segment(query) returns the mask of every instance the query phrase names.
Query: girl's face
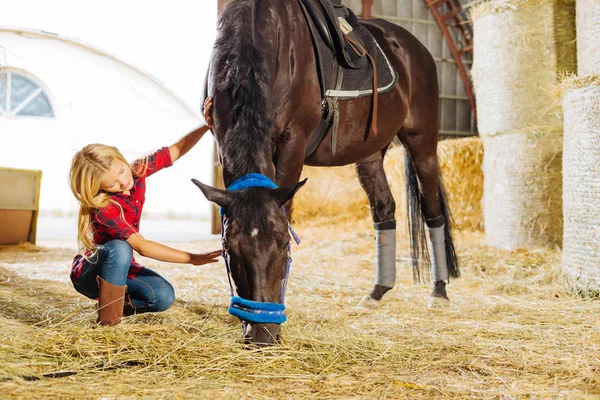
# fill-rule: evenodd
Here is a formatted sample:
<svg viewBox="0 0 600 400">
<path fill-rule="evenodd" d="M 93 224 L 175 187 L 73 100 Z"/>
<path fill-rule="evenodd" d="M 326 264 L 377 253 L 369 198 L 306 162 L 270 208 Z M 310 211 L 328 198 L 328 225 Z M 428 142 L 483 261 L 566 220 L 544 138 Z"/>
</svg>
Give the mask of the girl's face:
<svg viewBox="0 0 600 400">
<path fill-rule="evenodd" d="M 102 179 L 100 189 L 109 193 L 119 193 L 130 190 L 132 188 L 134 183 L 131 169 L 129 165 L 119 160 L 115 160 L 112 164 L 109 170 Z"/>
</svg>

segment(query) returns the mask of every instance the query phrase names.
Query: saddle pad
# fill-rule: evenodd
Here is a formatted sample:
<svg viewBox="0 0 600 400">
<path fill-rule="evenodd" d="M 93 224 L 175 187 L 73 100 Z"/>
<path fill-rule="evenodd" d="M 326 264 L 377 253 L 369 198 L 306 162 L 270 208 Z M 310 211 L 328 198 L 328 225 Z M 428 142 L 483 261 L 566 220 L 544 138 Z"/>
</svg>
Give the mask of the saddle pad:
<svg viewBox="0 0 600 400">
<path fill-rule="evenodd" d="M 334 76 L 326 78 L 327 86 L 326 95 L 329 97 L 335 97 L 341 99 L 349 99 L 373 95 L 373 75 L 371 63 L 367 63 L 364 68 L 356 69 L 343 68 L 343 78 L 341 87 L 338 91 L 335 88 Z M 353 26 L 355 35 L 365 45 L 367 52 L 374 58 L 377 68 L 378 93 L 384 93 L 390 90 L 394 86 L 397 81 L 397 74 L 387 57 L 375 39 L 367 29 L 358 23 Z M 326 65 L 330 62 L 329 57 L 324 57 L 325 71 L 332 71 L 335 65 Z M 331 60 L 337 64 L 337 60 Z"/>
</svg>

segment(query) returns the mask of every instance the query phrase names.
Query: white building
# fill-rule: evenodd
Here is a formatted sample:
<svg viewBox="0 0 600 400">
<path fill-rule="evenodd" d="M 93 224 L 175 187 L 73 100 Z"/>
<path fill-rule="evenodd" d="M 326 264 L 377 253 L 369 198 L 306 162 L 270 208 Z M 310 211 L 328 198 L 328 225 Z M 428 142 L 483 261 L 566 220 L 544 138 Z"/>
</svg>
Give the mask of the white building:
<svg viewBox="0 0 600 400">
<path fill-rule="evenodd" d="M 182 94 L 176 93 L 143 68 L 136 67 L 111 51 L 103 50 L 84 41 L 86 34 L 102 43 L 103 30 L 114 33 L 121 28 L 97 15 L 98 20 L 94 29 L 94 15 L 86 14 L 87 25 L 74 26 L 60 17 L 61 11 L 53 1 L 53 16 L 36 11 L 37 17 L 22 17 L 30 1 L 23 1 L 0 16 L 0 83 L 0 166 L 43 170 L 40 210 L 44 213 L 73 214 L 78 207 L 68 187 L 67 181 L 70 159 L 75 152 L 88 143 L 102 143 L 117 146 L 130 161 L 157 148 L 171 144 L 202 123 L 199 105 L 205 70 L 209 60 L 216 22 L 216 4 L 209 6 L 210 35 L 201 34 L 198 26 L 190 25 L 188 37 L 181 37 L 181 31 L 149 21 L 130 35 L 104 42 L 125 53 L 126 58 L 145 62 L 181 89 Z M 212 168 L 212 136 L 208 134 L 193 150 L 173 166 L 149 179 L 145 214 L 176 215 L 209 214 L 209 204 L 189 179 L 193 177 L 210 183 Z M 179 54 L 170 52 L 171 58 L 155 64 L 146 55 L 151 54 L 151 44 L 139 40 L 144 37 L 144 29 L 148 30 L 148 42 L 152 41 L 151 28 L 160 29 L 163 42 L 178 48 Z M 199 7 L 187 1 L 174 8 L 180 11 Z M 27 28 L 2 26 L 9 19 L 14 20 Z M 63 25 L 71 37 L 64 36 L 59 30 Z M 84 34 L 75 39 L 73 33 L 79 30 Z M 56 33 L 49 33 L 48 20 Z M 72 1 L 59 1 L 63 4 L 77 5 Z M 51 7 L 44 2 L 38 2 L 38 6 Z M 155 17 L 161 13 L 156 3 Z M 135 49 L 146 48 L 145 53 Z M 160 53 L 160 46 L 153 50 Z M 187 62 L 187 69 L 180 67 Z"/>
</svg>

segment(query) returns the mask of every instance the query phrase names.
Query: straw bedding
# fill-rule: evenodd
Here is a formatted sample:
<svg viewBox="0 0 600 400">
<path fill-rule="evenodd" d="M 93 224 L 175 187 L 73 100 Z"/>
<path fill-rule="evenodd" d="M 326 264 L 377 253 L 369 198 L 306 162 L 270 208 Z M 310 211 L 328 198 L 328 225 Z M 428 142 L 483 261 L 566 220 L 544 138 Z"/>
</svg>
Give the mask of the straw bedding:
<svg viewBox="0 0 600 400">
<path fill-rule="evenodd" d="M 74 249 L 58 248 L 12 247 L 0 252 L 0 397 L 5 398 L 286 398 L 464 398 L 575 397 L 600 395 L 600 332 L 596 323 L 600 303 L 585 301 L 563 289 L 559 251 L 543 250 L 509 252 L 485 247 L 481 232 L 460 234 L 457 243 L 464 277 L 450 283 L 451 308 L 428 310 L 425 306 L 430 286 L 412 284 L 406 237 L 399 232 L 399 281 L 377 310 L 358 309 L 354 306 L 372 286 L 374 250 L 370 220 L 366 218 L 332 226 L 311 221 L 294 226 L 304 242 L 295 251 L 288 291 L 289 322 L 283 326 L 284 344 L 263 350 L 244 347 L 239 341 L 241 332 L 238 321 L 227 315 L 228 291 L 223 263 L 204 267 L 182 266 L 143 260 L 173 282 L 178 298 L 173 308 L 163 313 L 130 317 L 116 328 L 94 327 L 94 304 L 76 293 L 67 283 L 47 279 L 64 277 Z M 197 251 L 218 247 L 219 240 L 174 246 Z M 26 279 L 27 270 L 40 269 L 37 279 Z"/>
<path fill-rule="evenodd" d="M 600 75 L 581 78 L 573 77 L 564 83 L 564 101 L 565 127 L 563 171 L 564 213 L 565 217 L 563 269 L 573 290 L 585 296 L 598 296 L 600 292 L 600 230 L 600 214 L 598 210 L 598 199 L 600 199 L 600 182 L 598 178 L 598 167 L 600 163 Z"/>
</svg>

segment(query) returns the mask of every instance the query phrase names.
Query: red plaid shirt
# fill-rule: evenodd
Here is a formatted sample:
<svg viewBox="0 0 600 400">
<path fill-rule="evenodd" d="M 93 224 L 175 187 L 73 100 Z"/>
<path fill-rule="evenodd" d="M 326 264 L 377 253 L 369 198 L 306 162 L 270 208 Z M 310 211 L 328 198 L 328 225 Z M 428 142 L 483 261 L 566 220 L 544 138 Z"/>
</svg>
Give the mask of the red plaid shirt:
<svg viewBox="0 0 600 400">
<path fill-rule="evenodd" d="M 147 168 L 143 175 L 139 177 L 134 177 L 134 184 L 128 196 L 122 193 L 113 195 L 112 199 L 122 207 L 112 204 L 104 208 L 97 210 L 92 221 L 94 232 L 94 243 L 99 246 L 115 239 L 126 240 L 132 235 L 138 232 L 142 210 L 145 200 L 146 178 L 164 168 L 170 167 L 172 163 L 168 147 L 164 147 L 159 150 L 147 156 Z M 85 259 L 83 255 L 78 254 L 73 261 L 70 277 L 74 283 L 79 279 Z M 144 267 L 137 263 L 133 257 L 127 278 L 133 279 Z M 134 168 L 146 159 L 146 158 L 134 161 Z M 85 257 L 89 256 L 92 252 L 86 252 Z"/>
</svg>

